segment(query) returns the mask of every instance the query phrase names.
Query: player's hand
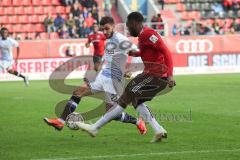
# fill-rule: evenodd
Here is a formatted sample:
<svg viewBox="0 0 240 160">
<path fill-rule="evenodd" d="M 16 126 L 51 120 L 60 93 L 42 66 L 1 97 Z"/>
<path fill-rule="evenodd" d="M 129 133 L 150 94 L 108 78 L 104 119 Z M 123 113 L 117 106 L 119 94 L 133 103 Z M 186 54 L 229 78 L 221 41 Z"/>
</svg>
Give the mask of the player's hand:
<svg viewBox="0 0 240 160">
<path fill-rule="evenodd" d="M 169 87 L 171 88 L 177 85 L 176 84 L 176 83 L 174 79 L 173 80 L 173 76 L 170 76 L 167 78 Z"/>
</svg>

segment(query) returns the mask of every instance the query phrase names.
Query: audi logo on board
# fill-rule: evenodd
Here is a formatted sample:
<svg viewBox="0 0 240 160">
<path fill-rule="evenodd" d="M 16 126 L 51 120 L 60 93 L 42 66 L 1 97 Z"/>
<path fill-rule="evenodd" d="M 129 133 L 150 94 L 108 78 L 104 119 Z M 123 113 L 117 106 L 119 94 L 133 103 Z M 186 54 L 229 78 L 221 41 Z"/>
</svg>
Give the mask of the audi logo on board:
<svg viewBox="0 0 240 160">
<path fill-rule="evenodd" d="M 213 45 L 212 41 L 211 41 L 207 39 L 197 39 L 193 40 L 181 40 L 177 41 L 176 45 L 176 49 L 177 53 L 208 53 L 213 51 Z"/>
</svg>

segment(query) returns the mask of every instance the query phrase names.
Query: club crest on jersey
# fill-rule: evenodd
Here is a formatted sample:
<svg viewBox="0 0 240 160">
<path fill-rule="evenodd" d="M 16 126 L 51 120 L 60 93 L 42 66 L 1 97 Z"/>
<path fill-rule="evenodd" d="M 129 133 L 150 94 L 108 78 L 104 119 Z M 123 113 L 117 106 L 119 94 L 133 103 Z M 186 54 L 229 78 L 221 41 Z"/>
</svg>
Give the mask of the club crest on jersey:
<svg viewBox="0 0 240 160">
<path fill-rule="evenodd" d="M 152 35 L 149 39 L 151 42 L 156 43 L 158 39 L 155 35 Z"/>
</svg>

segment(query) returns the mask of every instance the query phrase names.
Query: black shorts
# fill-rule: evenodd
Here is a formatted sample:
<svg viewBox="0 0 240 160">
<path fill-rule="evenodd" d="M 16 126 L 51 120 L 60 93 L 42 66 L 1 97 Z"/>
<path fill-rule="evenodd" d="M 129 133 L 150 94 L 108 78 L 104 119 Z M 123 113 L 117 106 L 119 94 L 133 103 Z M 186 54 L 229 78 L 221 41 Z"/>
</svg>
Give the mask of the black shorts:
<svg viewBox="0 0 240 160">
<path fill-rule="evenodd" d="M 164 78 L 156 77 L 142 73 L 142 74 L 137 75 L 136 77 L 129 82 L 124 91 L 124 92 L 121 97 L 120 97 L 118 102 L 120 106 L 125 107 L 129 104 L 132 103 L 133 106 L 136 107 L 140 104 L 146 102 L 144 101 L 149 101 L 153 99 L 160 91 L 164 90 L 167 86 L 167 78 Z"/>
<path fill-rule="evenodd" d="M 95 56 L 94 54 L 93 59 L 94 64 L 97 63 L 102 63 L 102 56 Z"/>
</svg>

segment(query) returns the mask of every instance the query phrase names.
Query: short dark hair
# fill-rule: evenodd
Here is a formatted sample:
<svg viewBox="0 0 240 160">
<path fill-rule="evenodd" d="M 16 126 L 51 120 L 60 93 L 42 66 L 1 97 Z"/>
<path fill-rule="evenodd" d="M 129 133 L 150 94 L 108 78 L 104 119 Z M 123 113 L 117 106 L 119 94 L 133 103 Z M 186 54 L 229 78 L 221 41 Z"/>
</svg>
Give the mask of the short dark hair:
<svg viewBox="0 0 240 160">
<path fill-rule="evenodd" d="M 139 12 L 133 12 L 129 14 L 127 18 L 129 22 L 130 21 L 135 21 L 140 22 L 144 22 L 144 18 L 142 14 Z"/>
<path fill-rule="evenodd" d="M 110 24 L 114 24 L 115 23 L 113 18 L 108 16 L 103 16 L 105 17 L 102 17 L 100 21 L 100 25 Z"/>
<path fill-rule="evenodd" d="M 7 31 L 9 30 L 5 27 L 2 27 L 1 30 L 1 32 L 6 31 Z"/>
</svg>

